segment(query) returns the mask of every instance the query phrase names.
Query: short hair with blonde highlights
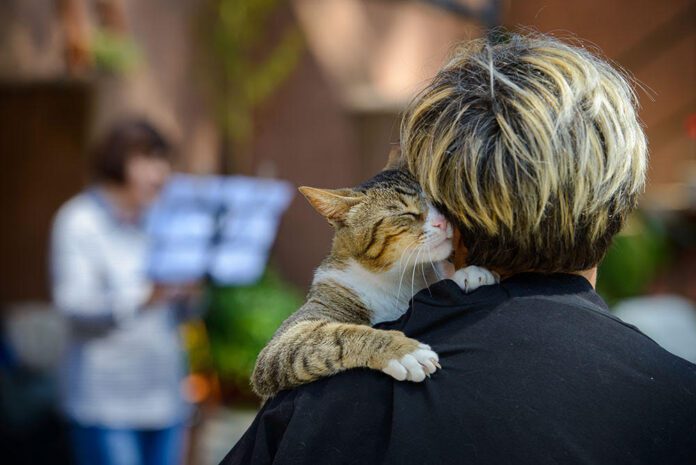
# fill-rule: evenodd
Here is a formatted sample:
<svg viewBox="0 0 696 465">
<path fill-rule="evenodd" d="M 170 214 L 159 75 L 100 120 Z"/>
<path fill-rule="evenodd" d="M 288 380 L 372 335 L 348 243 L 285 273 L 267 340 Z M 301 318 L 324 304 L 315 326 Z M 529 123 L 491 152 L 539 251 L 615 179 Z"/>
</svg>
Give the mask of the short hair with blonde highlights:
<svg viewBox="0 0 696 465">
<path fill-rule="evenodd" d="M 512 273 L 524 271 L 567 272 L 590 269 L 599 263 L 644 188 L 647 159 L 646 137 L 636 114 L 636 97 L 626 78 L 615 68 L 583 48 L 572 46 L 548 36 L 511 34 L 495 45 L 483 39 L 471 41 L 457 50 L 428 87 L 417 96 L 403 116 L 401 131 L 402 152 L 409 167 L 430 197 L 457 224 L 467 253 L 467 262 Z"/>
</svg>

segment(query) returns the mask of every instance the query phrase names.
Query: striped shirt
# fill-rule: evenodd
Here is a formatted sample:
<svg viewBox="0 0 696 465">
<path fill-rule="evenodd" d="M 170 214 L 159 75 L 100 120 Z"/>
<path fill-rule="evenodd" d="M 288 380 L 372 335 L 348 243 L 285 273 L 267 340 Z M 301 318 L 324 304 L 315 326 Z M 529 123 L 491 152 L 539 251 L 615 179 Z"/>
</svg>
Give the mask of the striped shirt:
<svg viewBox="0 0 696 465">
<path fill-rule="evenodd" d="M 145 308 L 144 304 L 150 295 L 151 285 L 145 273 L 148 239 L 142 227 L 120 221 L 102 193 L 95 189 L 78 195 L 66 203 L 55 216 L 52 233 L 51 264 L 54 303 L 71 324 L 70 344 L 62 364 L 62 405 L 68 417 L 82 424 L 118 428 L 162 428 L 184 420 L 188 410 L 180 385 L 186 371 L 177 328 L 181 315 L 172 307 Z"/>
</svg>

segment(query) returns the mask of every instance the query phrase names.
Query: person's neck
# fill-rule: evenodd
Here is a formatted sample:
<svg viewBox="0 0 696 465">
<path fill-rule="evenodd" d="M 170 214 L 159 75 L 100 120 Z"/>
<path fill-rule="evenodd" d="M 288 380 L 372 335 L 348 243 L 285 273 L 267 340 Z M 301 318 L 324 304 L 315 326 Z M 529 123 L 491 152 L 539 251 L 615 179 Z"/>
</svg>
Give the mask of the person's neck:
<svg viewBox="0 0 696 465">
<path fill-rule="evenodd" d="M 587 270 L 573 272 L 570 274 L 575 274 L 581 276 L 587 280 L 591 285 L 594 289 L 596 287 L 597 273 L 597 268 L 596 266 L 592 268 Z"/>
<path fill-rule="evenodd" d="M 123 186 L 112 184 L 102 184 L 100 187 L 108 199 L 118 212 L 118 215 L 128 222 L 135 222 L 140 216 L 142 212 L 142 207 L 133 196 L 128 188 Z"/>
<path fill-rule="evenodd" d="M 596 289 L 597 270 L 596 266 L 592 268 L 587 270 L 568 272 L 566 273 L 580 276 L 587 280 L 592 287 Z M 501 277 L 503 279 L 512 276 L 511 274 L 501 270 L 492 270 L 497 272 Z M 533 270 L 529 270 L 529 272 L 536 272 Z"/>
</svg>

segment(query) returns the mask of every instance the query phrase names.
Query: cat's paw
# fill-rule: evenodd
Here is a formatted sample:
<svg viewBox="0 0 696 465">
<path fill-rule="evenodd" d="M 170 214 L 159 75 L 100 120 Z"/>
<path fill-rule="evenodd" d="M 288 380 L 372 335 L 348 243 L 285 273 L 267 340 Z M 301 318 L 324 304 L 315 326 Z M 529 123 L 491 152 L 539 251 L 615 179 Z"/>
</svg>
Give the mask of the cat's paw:
<svg viewBox="0 0 696 465">
<path fill-rule="evenodd" d="M 417 349 L 405 355 L 399 359 L 392 359 L 387 362 L 387 366 L 382 369 L 383 372 L 400 381 L 408 380 L 414 382 L 420 382 L 440 368 L 439 357 L 427 344 L 420 344 Z"/>
<path fill-rule="evenodd" d="M 461 289 L 468 293 L 482 286 L 490 285 L 498 283 L 500 279 L 499 275 L 484 268 L 476 266 L 469 266 L 456 271 L 451 279 L 457 283 Z"/>
</svg>

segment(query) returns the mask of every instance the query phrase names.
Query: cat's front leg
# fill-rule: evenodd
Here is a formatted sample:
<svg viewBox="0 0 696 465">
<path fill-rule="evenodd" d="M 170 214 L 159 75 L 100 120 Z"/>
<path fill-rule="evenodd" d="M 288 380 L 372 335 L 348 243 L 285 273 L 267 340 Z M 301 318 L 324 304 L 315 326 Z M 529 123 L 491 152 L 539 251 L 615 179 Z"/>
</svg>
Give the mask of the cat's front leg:
<svg viewBox="0 0 696 465">
<path fill-rule="evenodd" d="M 382 330 L 360 324 L 342 323 L 324 320 L 309 320 L 296 323 L 276 335 L 260 353 L 251 378 L 252 389 L 263 398 L 271 397 L 281 390 L 288 389 L 352 368 L 369 368 L 382 371 L 401 381 L 405 380 L 419 382 L 440 368 L 438 355 L 428 346 L 397 331 Z"/>
<path fill-rule="evenodd" d="M 496 273 L 482 267 L 474 266 L 470 266 L 457 270 L 454 274 L 451 279 L 457 283 L 461 289 L 468 293 L 482 286 L 490 285 L 498 283 L 500 280 L 500 276 Z"/>
</svg>

